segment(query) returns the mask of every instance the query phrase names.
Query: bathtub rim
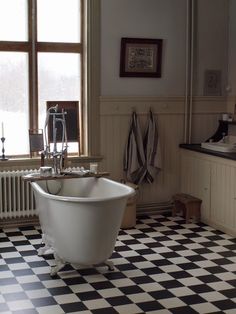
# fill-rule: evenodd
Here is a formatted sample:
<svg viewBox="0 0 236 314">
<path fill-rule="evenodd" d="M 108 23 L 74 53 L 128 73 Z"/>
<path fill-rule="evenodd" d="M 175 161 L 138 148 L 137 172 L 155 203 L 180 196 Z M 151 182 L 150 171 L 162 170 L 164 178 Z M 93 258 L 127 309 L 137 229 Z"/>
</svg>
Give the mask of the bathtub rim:
<svg viewBox="0 0 236 314">
<path fill-rule="evenodd" d="M 102 197 L 84 197 L 66 196 L 62 196 L 48 193 L 41 188 L 37 181 L 31 182 L 31 184 L 33 188 L 33 190 L 35 190 L 41 195 L 49 199 L 51 199 L 61 201 L 79 202 L 82 203 L 82 202 L 86 203 L 99 202 L 117 200 L 125 197 L 129 198 L 135 195 L 136 194 L 135 190 L 131 187 L 119 182 L 115 181 L 111 179 L 100 177 L 102 178 L 96 178 L 96 180 L 108 181 L 117 186 L 122 186 L 126 192 L 121 195 L 117 196 L 109 197 L 110 196 Z M 78 180 L 81 180 L 86 178 L 78 178 Z M 60 181 L 56 179 L 55 179 L 55 181 Z"/>
</svg>

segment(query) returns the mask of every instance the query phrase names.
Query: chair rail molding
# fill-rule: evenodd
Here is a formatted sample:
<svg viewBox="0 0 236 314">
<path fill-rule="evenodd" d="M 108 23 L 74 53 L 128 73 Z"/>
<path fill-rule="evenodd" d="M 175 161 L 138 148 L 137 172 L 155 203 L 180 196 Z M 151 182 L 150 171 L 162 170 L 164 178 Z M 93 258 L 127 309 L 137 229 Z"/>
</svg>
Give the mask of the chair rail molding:
<svg viewBox="0 0 236 314">
<path fill-rule="evenodd" d="M 139 114 L 146 114 L 150 107 L 155 114 L 184 114 L 185 106 L 185 96 L 100 96 L 100 115 L 129 115 L 134 109 Z M 225 112 L 227 107 L 227 98 L 222 96 L 193 96 L 193 114 L 216 114 Z"/>
</svg>

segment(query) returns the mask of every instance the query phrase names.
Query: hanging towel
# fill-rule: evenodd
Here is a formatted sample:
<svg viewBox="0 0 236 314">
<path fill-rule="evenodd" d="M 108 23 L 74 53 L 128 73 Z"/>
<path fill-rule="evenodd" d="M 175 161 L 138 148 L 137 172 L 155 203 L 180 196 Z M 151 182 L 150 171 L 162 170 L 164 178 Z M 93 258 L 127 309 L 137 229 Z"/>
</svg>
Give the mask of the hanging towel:
<svg viewBox="0 0 236 314">
<path fill-rule="evenodd" d="M 123 168 L 126 174 L 126 179 L 136 184 L 140 184 L 143 180 L 145 176 L 145 157 L 143 145 L 143 141 L 139 123 L 137 117 L 137 113 L 133 112 L 131 120 L 130 130 L 129 131 L 128 140 L 125 148 L 124 159 L 124 166 Z"/>
<path fill-rule="evenodd" d="M 158 131 L 157 126 L 152 112 L 150 109 L 149 116 L 147 127 L 144 138 L 144 149 L 146 164 L 146 170 L 145 179 L 148 183 L 152 183 L 154 180 L 155 175 L 158 173 L 161 168 L 161 157 L 160 142 L 158 136 Z"/>
</svg>

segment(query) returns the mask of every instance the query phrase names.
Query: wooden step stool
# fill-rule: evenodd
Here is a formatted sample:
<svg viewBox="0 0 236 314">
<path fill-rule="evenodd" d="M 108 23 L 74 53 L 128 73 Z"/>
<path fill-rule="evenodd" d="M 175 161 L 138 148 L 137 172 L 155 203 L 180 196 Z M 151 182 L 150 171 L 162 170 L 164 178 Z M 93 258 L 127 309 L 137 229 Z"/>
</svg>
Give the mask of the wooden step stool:
<svg viewBox="0 0 236 314">
<path fill-rule="evenodd" d="M 173 196 L 174 206 L 172 210 L 172 214 L 173 218 L 175 216 L 177 212 L 183 212 L 184 216 L 185 214 L 186 223 L 188 223 L 190 218 L 191 218 L 193 215 L 198 222 L 200 219 L 200 211 L 202 200 L 193 196 L 189 195 L 190 194 L 178 193 L 180 194 L 176 194 Z"/>
</svg>

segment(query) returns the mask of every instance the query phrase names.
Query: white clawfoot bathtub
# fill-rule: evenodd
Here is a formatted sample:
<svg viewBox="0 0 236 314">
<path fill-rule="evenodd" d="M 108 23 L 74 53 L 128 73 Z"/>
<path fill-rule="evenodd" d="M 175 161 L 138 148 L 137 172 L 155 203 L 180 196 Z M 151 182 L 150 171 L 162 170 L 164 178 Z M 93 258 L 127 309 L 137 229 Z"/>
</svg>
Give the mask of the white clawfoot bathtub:
<svg viewBox="0 0 236 314">
<path fill-rule="evenodd" d="M 43 240 L 46 246 L 39 251 L 39 255 L 47 254 L 48 249 L 52 249 L 56 262 L 56 266 L 52 268 L 51 275 L 55 275 L 67 263 L 86 265 L 96 265 L 104 263 L 111 269 L 113 268 L 112 263 L 107 261 L 113 252 L 116 240 L 118 234 L 127 200 L 131 196 L 135 193 L 133 189 L 125 185 L 106 178 L 84 177 L 86 178 L 76 178 L 31 182 L 35 195 L 36 205 L 43 234 Z"/>
</svg>

